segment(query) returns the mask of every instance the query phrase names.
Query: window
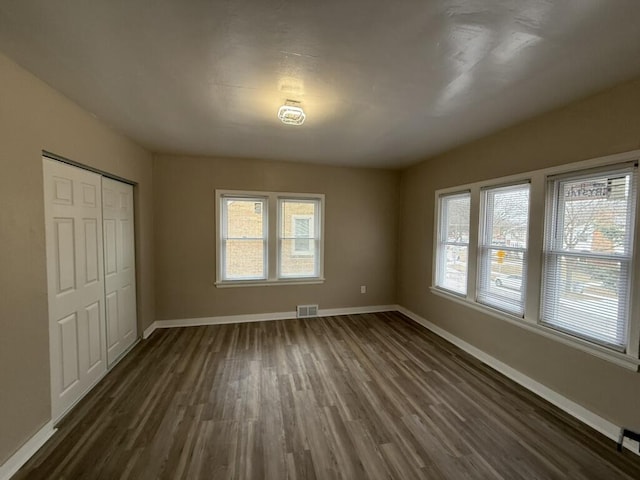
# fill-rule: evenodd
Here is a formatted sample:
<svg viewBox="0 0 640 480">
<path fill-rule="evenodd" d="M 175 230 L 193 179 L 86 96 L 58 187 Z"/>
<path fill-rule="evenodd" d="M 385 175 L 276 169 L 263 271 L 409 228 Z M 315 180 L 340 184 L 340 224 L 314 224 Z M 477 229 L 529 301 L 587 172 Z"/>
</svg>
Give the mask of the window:
<svg viewBox="0 0 640 480">
<path fill-rule="evenodd" d="M 586 172 L 550 178 L 548 183 L 547 220 L 545 240 L 543 274 L 543 292 L 541 306 L 541 323 L 551 327 L 623 351 L 628 343 L 630 303 L 631 267 L 635 214 L 635 167 L 631 165 L 621 168 L 596 172 Z"/>
<path fill-rule="evenodd" d="M 481 197 L 483 216 L 481 226 L 481 239 L 479 249 L 479 262 L 477 296 L 478 302 L 521 317 L 524 315 L 524 304 L 526 288 L 526 262 L 528 238 L 529 200 L 529 183 L 525 184 L 484 188 Z"/>
<path fill-rule="evenodd" d="M 315 194 L 283 194 L 271 192 L 216 191 L 219 216 L 217 259 L 217 285 L 267 284 L 293 282 L 322 281 L 322 255 L 323 251 L 322 222 L 324 196 Z"/>
<path fill-rule="evenodd" d="M 640 246 L 640 236 L 636 230 L 636 218 L 639 150 L 600 158 L 447 188 L 436 192 L 435 246 L 431 292 L 528 330 L 569 345 L 612 362 L 638 371 L 640 367 L 640 297 L 632 294 L 640 280 L 637 250 Z"/>
<path fill-rule="evenodd" d="M 436 286 L 463 295 L 467 293 L 467 283 L 469 240 L 470 192 L 464 192 L 439 196 L 439 221 L 437 251 Z"/>
<path fill-rule="evenodd" d="M 315 237 L 320 230 L 318 223 L 319 217 L 320 201 L 316 199 L 305 200 L 281 198 L 279 202 L 280 229 L 279 234 L 279 276 L 284 278 L 297 277 L 318 277 L 318 256 L 319 238 Z"/>
<path fill-rule="evenodd" d="M 221 252 L 222 280 L 265 280 L 267 276 L 267 219 L 266 198 L 226 196 L 222 199 L 221 224 L 221 241 L 220 246 Z"/>
</svg>

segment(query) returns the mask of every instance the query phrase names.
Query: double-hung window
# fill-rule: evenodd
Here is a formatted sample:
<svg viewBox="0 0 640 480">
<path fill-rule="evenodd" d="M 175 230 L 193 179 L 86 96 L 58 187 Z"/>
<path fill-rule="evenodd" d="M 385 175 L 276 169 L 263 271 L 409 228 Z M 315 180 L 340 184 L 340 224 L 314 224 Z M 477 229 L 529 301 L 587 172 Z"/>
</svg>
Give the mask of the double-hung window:
<svg viewBox="0 0 640 480">
<path fill-rule="evenodd" d="M 308 277 L 314 278 L 319 276 L 320 240 L 320 213 L 321 203 L 319 199 L 279 198 L 279 207 L 280 226 L 279 233 L 279 277 L 283 278 Z"/>
<path fill-rule="evenodd" d="M 439 200 L 439 222 L 437 245 L 437 262 L 435 278 L 435 286 L 466 296 L 467 288 L 468 258 L 469 248 L 470 198 L 470 192 L 459 192 L 459 193 L 440 195 Z"/>
<path fill-rule="evenodd" d="M 624 165 L 620 167 L 551 177 L 548 182 L 547 219 L 544 250 L 543 285 L 541 308 L 541 324 L 624 352 L 628 342 L 629 326 L 631 271 L 635 217 L 635 165 Z"/>
<path fill-rule="evenodd" d="M 524 312 L 526 285 L 529 208 L 529 183 L 484 188 L 481 193 L 482 218 L 480 228 L 479 262 L 477 292 L 477 302 L 522 317 Z"/>
<path fill-rule="evenodd" d="M 268 197 L 225 195 L 221 199 L 220 243 L 221 281 L 255 280 L 266 280 L 268 272 L 268 239 L 267 235 L 268 227 Z"/>
<path fill-rule="evenodd" d="M 323 212 L 324 196 L 319 194 L 291 194 L 271 192 L 216 191 L 219 219 L 217 241 L 217 286 L 308 282 L 321 282 L 323 274 Z"/>
<path fill-rule="evenodd" d="M 636 250 L 640 245 L 640 232 L 636 231 L 636 210 L 640 200 L 637 194 L 639 150 L 632 152 L 457 186 L 436 192 L 435 243 L 432 292 L 524 328 L 558 340 L 595 355 L 637 370 L 640 364 L 640 299 L 632 294 L 640 280 Z"/>
</svg>

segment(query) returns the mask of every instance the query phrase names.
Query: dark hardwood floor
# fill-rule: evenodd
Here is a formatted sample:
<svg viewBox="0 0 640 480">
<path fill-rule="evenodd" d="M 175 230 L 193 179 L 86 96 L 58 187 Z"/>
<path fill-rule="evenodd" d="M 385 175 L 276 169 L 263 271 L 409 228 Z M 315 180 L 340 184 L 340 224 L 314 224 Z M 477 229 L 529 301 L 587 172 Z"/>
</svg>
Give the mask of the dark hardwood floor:
<svg viewBox="0 0 640 480">
<path fill-rule="evenodd" d="M 640 479 L 640 458 L 629 452 L 617 453 L 614 443 L 396 312 L 322 318 L 159 330 L 135 348 L 61 423 L 57 434 L 16 474 L 15 479 L 333 479 L 587 479 Z"/>
</svg>

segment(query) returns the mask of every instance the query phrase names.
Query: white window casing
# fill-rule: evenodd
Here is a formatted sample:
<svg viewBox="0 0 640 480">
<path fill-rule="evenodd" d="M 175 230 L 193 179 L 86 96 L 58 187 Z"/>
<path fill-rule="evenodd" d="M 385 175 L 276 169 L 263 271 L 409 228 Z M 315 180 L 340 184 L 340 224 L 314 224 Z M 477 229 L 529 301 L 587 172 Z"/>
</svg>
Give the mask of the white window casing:
<svg viewBox="0 0 640 480">
<path fill-rule="evenodd" d="M 527 261 L 529 210 L 529 182 L 523 183 L 482 188 L 481 201 L 481 217 L 478 256 L 477 302 L 520 317 L 524 316 L 527 285 Z"/>
<path fill-rule="evenodd" d="M 437 230 L 437 262 L 435 272 L 435 286 L 459 295 L 465 296 L 467 292 L 467 286 L 469 255 L 469 227 L 471 196 L 469 190 L 443 195 L 438 198 L 439 208 L 439 220 Z"/>
<path fill-rule="evenodd" d="M 323 272 L 324 236 L 324 195 L 320 194 L 216 190 L 216 286 L 221 287 L 318 283 L 324 282 Z M 282 209 L 286 206 L 303 221 L 309 221 L 307 234 L 302 224 L 297 229 L 291 213 Z M 287 248 L 294 248 L 297 240 L 299 246 L 306 241 L 310 249 L 289 254 Z M 283 229 L 285 219 L 289 226 Z"/>
<path fill-rule="evenodd" d="M 278 278 L 282 279 L 293 278 L 318 278 L 320 269 L 321 235 L 321 217 L 322 203 L 320 198 L 309 198 L 279 197 L 278 202 L 279 228 L 278 233 Z"/>
<path fill-rule="evenodd" d="M 591 170 L 550 177 L 548 181 L 546 228 L 544 250 L 542 301 L 540 319 L 545 325 L 625 353 L 629 337 L 634 227 L 635 223 L 636 171 L 635 165 L 622 165 L 611 168 Z"/>
</svg>

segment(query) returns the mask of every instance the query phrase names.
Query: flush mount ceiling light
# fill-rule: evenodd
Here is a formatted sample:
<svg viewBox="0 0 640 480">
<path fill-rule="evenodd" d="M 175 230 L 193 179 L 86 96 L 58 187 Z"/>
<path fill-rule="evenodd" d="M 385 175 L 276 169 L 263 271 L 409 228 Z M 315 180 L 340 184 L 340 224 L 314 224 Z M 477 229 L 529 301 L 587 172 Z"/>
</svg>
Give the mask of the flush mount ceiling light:
<svg viewBox="0 0 640 480">
<path fill-rule="evenodd" d="M 278 117 L 284 124 L 293 125 L 302 125 L 304 122 L 306 117 L 303 109 L 299 106 L 299 102 L 288 100 L 281 106 L 278 111 Z"/>
</svg>

